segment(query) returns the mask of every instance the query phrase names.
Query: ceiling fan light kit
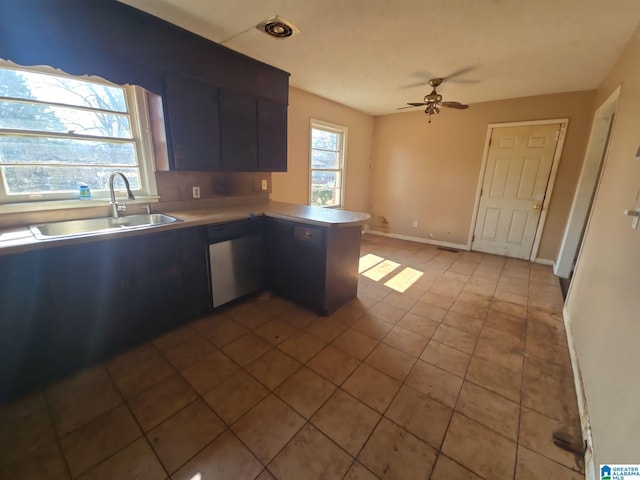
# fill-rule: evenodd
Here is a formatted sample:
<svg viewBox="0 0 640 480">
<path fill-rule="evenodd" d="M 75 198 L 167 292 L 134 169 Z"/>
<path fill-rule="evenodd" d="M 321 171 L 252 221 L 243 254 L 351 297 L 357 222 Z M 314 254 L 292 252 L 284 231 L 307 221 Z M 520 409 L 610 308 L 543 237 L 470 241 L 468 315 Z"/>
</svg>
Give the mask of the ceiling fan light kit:
<svg viewBox="0 0 640 480">
<path fill-rule="evenodd" d="M 438 94 L 436 88 L 442 84 L 443 80 L 442 78 L 434 78 L 429 80 L 428 84 L 432 87 L 431 93 L 425 95 L 422 102 L 408 102 L 406 107 L 398 107 L 398 110 L 402 109 L 425 106 L 425 114 L 429 116 L 435 115 L 440 112 L 440 107 L 445 107 L 457 109 L 468 109 L 470 106 L 453 101 L 442 102 L 442 95 Z M 429 123 L 431 123 L 431 119 L 429 119 Z"/>
</svg>

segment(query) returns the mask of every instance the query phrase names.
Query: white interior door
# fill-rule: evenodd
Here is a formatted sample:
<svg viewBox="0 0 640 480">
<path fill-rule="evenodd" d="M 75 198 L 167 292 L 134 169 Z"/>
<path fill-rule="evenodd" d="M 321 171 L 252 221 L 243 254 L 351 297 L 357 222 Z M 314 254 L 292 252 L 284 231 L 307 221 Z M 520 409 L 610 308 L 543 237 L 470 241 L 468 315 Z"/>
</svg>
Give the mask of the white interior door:
<svg viewBox="0 0 640 480">
<path fill-rule="evenodd" d="M 488 153 L 472 246 L 473 250 L 519 258 L 529 259 L 534 242 L 560 132 L 561 124 L 548 124 L 493 128 Z"/>
</svg>

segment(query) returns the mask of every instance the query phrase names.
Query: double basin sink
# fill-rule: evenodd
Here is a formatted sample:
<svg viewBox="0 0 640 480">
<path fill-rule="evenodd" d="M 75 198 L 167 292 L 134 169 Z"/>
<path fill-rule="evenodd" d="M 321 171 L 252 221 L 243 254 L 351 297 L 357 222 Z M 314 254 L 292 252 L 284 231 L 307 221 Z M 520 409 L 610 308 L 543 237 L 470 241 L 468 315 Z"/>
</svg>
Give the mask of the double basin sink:
<svg viewBox="0 0 640 480">
<path fill-rule="evenodd" d="M 64 237 L 71 237 L 86 236 L 149 228 L 160 226 L 181 221 L 180 219 L 167 215 L 159 213 L 142 214 L 123 216 L 118 218 L 108 217 L 104 217 L 46 223 L 37 225 L 33 225 L 29 227 L 35 238 L 41 240 Z"/>
</svg>

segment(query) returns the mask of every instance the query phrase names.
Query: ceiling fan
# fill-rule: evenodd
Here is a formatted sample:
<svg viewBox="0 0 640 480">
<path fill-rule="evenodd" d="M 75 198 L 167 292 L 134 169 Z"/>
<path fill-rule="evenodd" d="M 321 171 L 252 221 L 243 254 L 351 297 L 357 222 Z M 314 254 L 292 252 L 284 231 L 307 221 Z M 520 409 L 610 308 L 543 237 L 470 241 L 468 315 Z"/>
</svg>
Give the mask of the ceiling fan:
<svg viewBox="0 0 640 480">
<path fill-rule="evenodd" d="M 403 109 L 425 106 L 425 114 L 431 116 L 439 113 L 439 107 L 445 107 L 457 109 L 468 109 L 470 106 L 453 101 L 442 101 L 442 95 L 437 93 L 436 88 L 442 84 L 443 80 L 442 78 L 433 78 L 428 81 L 428 84 L 432 87 L 432 91 L 423 98 L 423 102 L 408 102 L 406 107 L 398 107 L 398 110 Z"/>
</svg>

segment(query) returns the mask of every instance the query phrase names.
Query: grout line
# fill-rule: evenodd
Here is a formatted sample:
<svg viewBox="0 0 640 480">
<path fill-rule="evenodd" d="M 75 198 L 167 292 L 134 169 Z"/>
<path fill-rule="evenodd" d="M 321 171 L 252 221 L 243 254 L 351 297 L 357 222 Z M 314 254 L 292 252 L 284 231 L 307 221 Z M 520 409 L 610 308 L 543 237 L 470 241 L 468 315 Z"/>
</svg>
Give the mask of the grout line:
<svg viewBox="0 0 640 480">
<path fill-rule="evenodd" d="M 467 365 L 457 397 L 451 410 L 452 410 L 451 415 L 438 449 L 438 457 L 443 454 L 442 449 L 454 416 L 456 413 L 456 407 L 459 401 L 466 378 L 478 344 L 480 337 L 482 329 L 486 321 L 486 318 L 490 309 L 491 303 L 490 303 L 482 321 L 482 325 L 476 336 L 473 350 L 470 355 L 469 362 Z M 451 311 L 451 309 L 455 303 L 455 300 L 445 316 Z M 460 295 L 460 294 L 456 298 L 456 302 Z M 436 461 L 437 464 L 437 458 Z"/>
<path fill-rule="evenodd" d="M 527 277 L 527 303 L 525 306 L 525 330 L 524 328 L 525 336 L 522 362 L 521 383 L 520 394 L 519 411 L 516 440 L 516 455 L 513 470 L 513 478 L 516 478 L 518 464 L 518 460 L 520 456 L 520 441 L 522 418 L 524 394 L 525 382 L 525 374 L 526 350 L 529 326 L 529 300 L 528 296 L 529 292 L 531 271 L 529 267 L 529 274 Z"/>
<path fill-rule="evenodd" d="M 59 450 L 59 453 L 61 456 L 70 479 L 72 478 L 71 470 L 69 465 L 63 447 L 62 449 L 61 437 L 55 425 L 52 407 L 47 395 L 45 389 L 41 389 L 40 391 L 44 402 L 50 424 L 55 436 L 55 442 Z"/>
<path fill-rule="evenodd" d="M 233 373 L 227 378 L 222 381 L 216 386 L 205 392 L 201 393 L 193 387 L 186 377 L 182 376 L 182 371 L 203 360 L 208 356 L 205 357 L 197 361 L 181 370 L 176 369 L 177 373 L 189 386 L 196 393 L 197 398 L 192 402 L 175 412 L 169 417 L 152 428 L 154 428 L 163 423 L 187 407 L 199 400 L 204 403 L 209 410 L 218 418 L 225 428 L 223 430 L 177 468 L 174 473 L 186 465 L 218 439 L 222 435 L 229 431 L 263 467 L 260 473 L 267 467 L 242 440 L 238 436 L 232 429 L 232 425 L 236 423 L 246 416 L 253 408 L 267 398 L 269 394 L 262 398 L 229 426 L 205 400 L 204 396 L 215 389 L 228 381 L 235 376 L 238 372 Z M 192 329 L 198 335 L 208 342 L 219 352 L 238 367 L 240 371 L 244 372 L 254 378 L 252 374 L 225 353 L 222 348 L 232 343 L 246 334 L 246 333 L 230 341 L 221 348 L 219 348 L 204 334 L 207 332 L 202 332 Z M 254 329 L 246 327 L 238 322 L 230 315 L 226 315 L 230 321 L 247 328 L 247 332 L 257 336 Z M 253 360 L 255 360 L 273 349 L 271 348 Z M 150 443 L 147 436 L 148 431 L 145 435 L 149 444 Z M 151 447 L 157 457 L 158 456 L 152 446 Z M 160 462 L 164 469 L 167 471 L 162 462 Z M 265 386 L 270 393 L 272 392 L 269 388 Z M 164 357 L 163 351 L 159 353 Z M 255 305 L 252 305 L 246 308 L 251 308 Z M 258 328 L 262 325 L 260 325 L 254 328 Z"/>
<path fill-rule="evenodd" d="M 160 458 L 158 454 L 147 437 L 145 432 L 131 408 L 128 402 L 128 399 L 125 398 L 108 368 L 103 363 L 102 365 L 113 385 L 116 390 L 120 395 L 126 408 L 138 427 L 142 435 L 126 446 L 122 448 L 109 457 L 110 458 L 126 448 L 132 443 L 136 441 L 140 438 L 144 438 L 155 457 L 168 478 L 170 478 L 170 474 Z M 107 460 L 106 458 L 100 464 Z M 134 397 L 138 395 L 137 393 Z"/>
<path fill-rule="evenodd" d="M 170 362 L 169 363 L 174 371 L 173 375 L 179 375 L 189 386 L 196 394 L 196 399 L 174 412 L 167 418 L 151 429 L 152 430 L 178 413 L 192 405 L 199 400 L 205 403 L 215 416 L 222 422 L 225 427 L 220 434 L 216 436 L 181 465 L 178 469 L 181 468 L 189 462 L 196 456 L 214 442 L 222 435 L 228 431 L 237 438 L 244 447 L 256 458 L 251 450 L 235 433 L 230 427 L 239 421 L 243 418 L 261 402 L 270 395 L 273 395 L 294 411 L 297 411 L 274 392 L 284 383 L 303 368 L 309 368 L 308 363 L 326 349 L 327 345 L 333 345 L 336 339 L 346 331 L 350 329 L 376 306 L 383 302 L 393 292 L 389 291 L 384 295 L 378 296 L 377 292 L 374 298 L 379 299 L 371 305 L 369 309 L 365 311 L 353 322 L 340 321 L 341 325 L 347 327 L 328 343 L 323 339 L 320 340 L 325 344 L 322 349 L 305 362 L 300 362 L 297 358 L 293 357 L 286 352 L 270 343 L 270 349 L 255 359 L 260 358 L 275 349 L 277 349 L 282 353 L 293 359 L 300 364 L 296 370 L 287 376 L 285 380 L 278 385 L 273 390 L 265 385 L 269 393 L 250 408 L 240 417 L 234 421 L 232 425 L 228 425 L 223 421 L 219 417 L 213 408 L 204 399 L 204 395 L 223 384 L 233 377 L 237 372 L 227 378 L 208 391 L 201 394 L 199 391 L 195 390 L 184 376 L 182 376 L 182 371 L 177 370 Z M 285 444 L 273 457 L 269 462 L 264 463 L 258 459 L 257 460 L 264 467 L 259 474 L 263 471 L 269 471 L 267 465 L 271 464 L 276 457 L 283 451 L 306 425 L 309 424 L 336 445 L 343 451 L 345 450 L 330 438 L 321 430 L 312 423 L 311 419 L 318 411 L 324 407 L 327 403 L 335 394 L 339 390 L 354 398 L 379 414 L 377 410 L 370 407 L 367 403 L 362 401 L 343 389 L 342 387 L 367 360 L 372 356 L 374 351 L 382 344 L 393 328 L 397 326 L 399 322 L 408 312 L 403 308 L 388 302 L 384 302 L 396 308 L 405 312 L 403 316 L 399 320 L 390 322 L 394 326 L 379 339 L 373 338 L 377 343 L 365 357 L 361 360 L 356 358 L 358 363 L 354 370 L 337 386 L 334 383 L 327 379 L 332 385 L 337 387 L 328 398 L 311 414 L 309 419 L 296 412 L 296 414 L 301 416 L 304 420 L 302 425 L 291 437 Z M 499 285 L 501 280 L 505 278 L 504 272 L 508 269 L 508 259 L 502 263 L 502 268 L 492 295 L 490 295 L 491 300 L 482 320 L 482 324 L 477 334 L 473 334 L 475 338 L 474 346 L 467 365 L 464 376 L 462 378 L 462 383 L 453 407 L 446 407 L 451 409 L 451 414 L 439 447 L 435 449 L 436 451 L 436 458 L 432 467 L 436 465 L 440 454 L 442 454 L 441 450 L 450 427 L 454 413 L 465 415 L 456 411 L 456 406 L 460 399 L 464 383 L 468 381 L 476 385 L 475 383 L 466 379 L 470 366 L 471 362 L 475 356 L 480 338 L 482 332 L 486 325 L 488 314 L 491 310 L 491 306 L 498 301 L 509 301 L 507 300 L 500 300 L 495 297 L 495 292 Z M 422 355 L 432 342 L 437 342 L 431 335 L 425 346 L 421 351 L 419 355 L 415 356 L 409 354 L 413 359 L 413 364 L 402 381 L 400 381 L 379 370 L 375 367 L 367 363 L 368 367 L 388 376 L 399 382 L 399 387 L 384 409 L 378 421 L 369 434 L 358 451 L 356 455 L 352 455 L 347 452 L 345 452 L 353 461 L 347 469 L 343 478 L 346 476 L 349 470 L 357 460 L 358 456 L 370 440 L 373 434 L 380 424 L 383 418 L 402 429 L 408 431 L 403 427 L 387 417 L 386 416 L 391 406 L 397 397 L 402 387 L 413 388 L 406 384 L 406 380 L 410 377 Z M 100 465 L 143 437 L 154 453 L 164 471 L 168 473 L 159 457 L 148 438 L 148 432 L 144 432 L 136 417 L 133 413 L 129 404 L 130 399 L 125 399 L 110 372 L 106 366 L 107 362 L 98 363 L 106 372 L 116 390 L 119 394 L 123 403 L 138 426 L 142 433 L 142 437 L 138 437 L 131 442 L 97 464 L 91 467 L 88 471 L 93 469 Z M 461 261 L 464 257 L 461 256 L 456 259 L 451 259 L 452 261 L 448 262 L 450 256 L 440 252 L 430 258 L 424 265 L 433 262 L 434 265 L 438 265 L 438 270 L 440 270 L 440 265 L 446 263 L 447 265 L 444 271 L 440 273 L 437 279 L 426 289 L 424 294 L 413 303 L 411 309 L 419 301 L 421 301 L 422 297 L 433 288 L 456 263 Z M 521 429 L 520 430 L 523 409 L 524 389 L 524 381 L 525 357 L 523 354 L 522 361 L 522 367 L 520 379 L 521 383 L 520 390 L 519 413 L 517 430 L 516 451 L 516 457 L 514 465 L 514 477 L 517 470 L 517 465 L 520 452 L 519 452 Z M 204 332 L 198 331 L 190 326 L 192 322 L 182 327 L 188 328 L 210 344 L 234 364 L 238 366 L 240 371 L 244 372 L 262 384 L 262 382 L 246 369 L 247 365 L 243 366 L 238 364 L 235 360 L 231 358 L 222 350 L 225 346 L 219 348 L 205 335 L 209 328 Z M 56 442 L 64 460 L 68 473 L 71 474 L 70 469 L 61 446 L 60 436 L 54 424 L 52 407 L 46 395 L 43 390 L 42 395 L 43 395 L 47 411 L 56 438 Z M 464 288 L 468 285 L 484 258 L 489 258 L 483 253 L 481 259 L 478 263 L 472 262 L 468 262 L 476 264 L 474 269 L 468 276 L 466 273 L 451 271 L 459 275 L 465 275 L 469 277 L 464 283 L 465 284 L 455 297 L 454 301 L 447 310 L 447 314 L 437 323 L 441 325 L 455 303 L 465 291 Z M 525 306 L 525 348 L 523 353 L 526 353 L 526 341 L 528 337 L 529 317 L 529 296 L 531 285 L 531 275 L 532 271 L 529 264 L 528 266 L 527 286 L 527 302 Z M 422 249 L 406 250 L 398 247 L 394 249 L 392 248 L 385 252 L 388 256 L 393 257 L 394 253 L 403 257 L 402 261 L 412 263 L 408 259 L 410 256 L 423 251 Z M 275 319 L 279 318 L 285 314 L 288 308 L 278 313 L 270 312 L 271 316 L 270 319 L 252 328 L 245 327 L 251 334 L 256 335 L 255 330 L 264 324 Z M 133 398 L 156 387 L 168 379 L 166 378 L 161 380 L 141 391 L 136 393 Z M 158 348 L 152 341 L 148 343 L 164 360 L 168 361 L 164 351 Z M 303 332 L 310 334 L 304 328 L 300 328 L 287 322 L 296 332 Z M 120 404 L 115 407 L 97 416 L 90 420 L 91 421 L 109 413 L 114 409 L 120 407 Z M 228 309 L 224 315 L 236 324 L 243 325 L 228 314 Z M 503 398 L 507 398 L 499 394 L 488 389 L 482 385 L 478 385 L 479 387 L 487 390 Z M 252 302 L 245 308 L 249 309 L 261 306 Z M 519 281 L 522 280 L 519 276 L 508 276 L 507 280 L 513 278 Z M 389 348 L 393 348 L 406 354 L 403 350 L 385 343 Z M 553 418 L 534 409 L 530 409 L 549 418 Z M 548 459 L 567 468 L 571 468 L 552 459 Z M 509 370 L 511 370 L 498 364 L 491 362 L 491 364 Z M 357 329 L 353 329 L 371 338 L 369 335 Z M 339 349 L 342 352 L 353 358 L 352 355 Z M 425 441 L 410 432 L 409 433 L 422 441 Z M 189 366 L 194 365 L 203 359 L 200 359 Z M 312 370 L 316 374 L 324 378 L 321 374 Z M 427 395 L 425 395 L 430 399 L 441 403 Z M 227 343 L 227 345 L 234 342 L 237 338 Z M 503 435 L 490 428 L 486 427 L 498 434 Z M 362 292 L 365 296 L 370 297 L 366 292 Z M 455 347 L 445 344 L 449 347 L 457 350 Z M 441 262 L 434 261 L 440 257 Z M 455 327 L 445 324 L 451 328 L 458 329 Z M 366 469 L 369 470 L 364 464 L 360 464 Z M 454 459 L 450 460 L 459 465 Z M 538 454 L 546 458 L 546 456 L 536 452 Z M 483 294 L 476 294 L 477 295 L 488 296 Z M 442 368 L 435 365 L 433 366 L 437 368 Z M 466 351 L 462 353 L 469 355 Z M 386 321 L 384 318 L 379 320 Z M 458 331 L 469 333 L 462 330 Z M 375 286 L 376 282 L 371 284 Z M 183 342 L 178 342 L 177 345 Z M 468 470 L 465 466 L 462 467 Z M 319 321 L 317 319 L 313 321 Z M 512 402 L 512 400 L 506 399 Z M 312 333 L 311 335 L 315 337 Z"/>
</svg>

